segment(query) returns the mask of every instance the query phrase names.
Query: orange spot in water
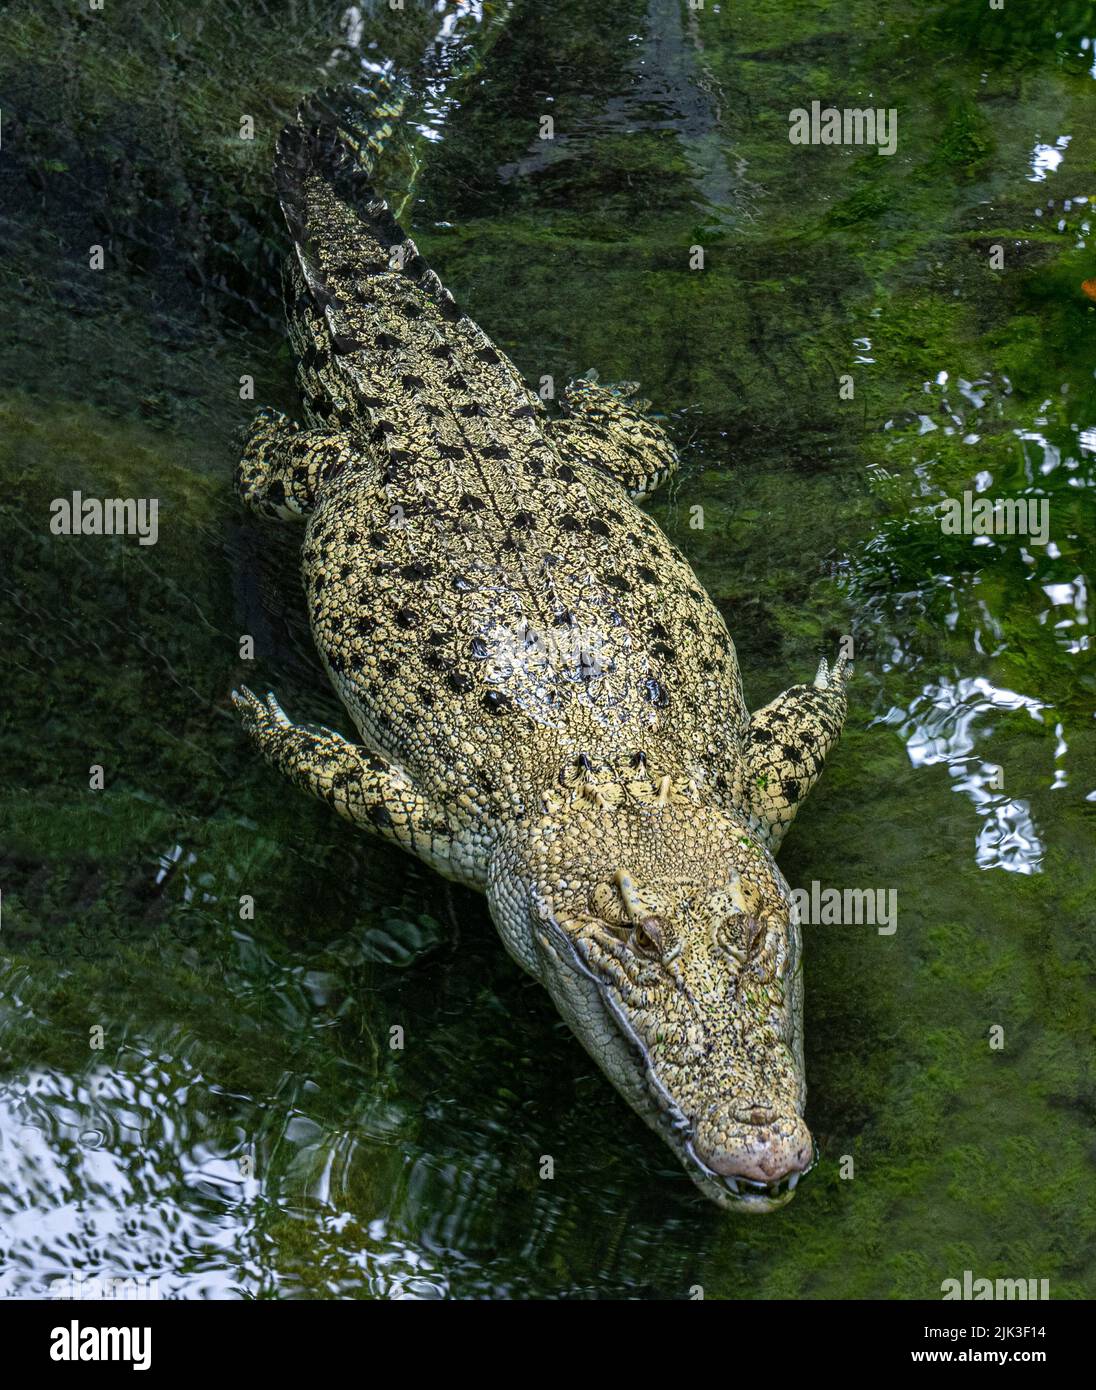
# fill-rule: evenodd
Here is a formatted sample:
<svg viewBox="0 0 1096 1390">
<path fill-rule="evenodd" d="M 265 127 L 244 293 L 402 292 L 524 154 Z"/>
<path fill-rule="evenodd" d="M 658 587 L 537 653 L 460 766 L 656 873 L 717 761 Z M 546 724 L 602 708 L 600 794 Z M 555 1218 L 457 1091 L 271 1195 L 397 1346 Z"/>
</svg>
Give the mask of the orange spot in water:
<svg viewBox="0 0 1096 1390">
<path fill-rule="evenodd" d="M 1096 278 L 1092 278 L 1082 282 L 1081 289 L 1092 300 L 1096 301 Z"/>
</svg>

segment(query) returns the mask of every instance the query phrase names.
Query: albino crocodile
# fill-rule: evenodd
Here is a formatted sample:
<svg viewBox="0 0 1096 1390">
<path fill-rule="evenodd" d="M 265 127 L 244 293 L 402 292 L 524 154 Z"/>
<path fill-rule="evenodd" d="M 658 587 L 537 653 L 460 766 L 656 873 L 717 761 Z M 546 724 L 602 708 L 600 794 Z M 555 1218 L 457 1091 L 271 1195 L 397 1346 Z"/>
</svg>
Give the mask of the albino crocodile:
<svg viewBox="0 0 1096 1390">
<path fill-rule="evenodd" d="M 244 501 L 264 517 L 307 518 L 302 567 L 315 643 L 360 740 L 289 720 L 272 695 L 232 693 L 248 730 L 271 763 L 351 821 L 407 849 L 448 878 L 483 891 L 507 952 L 546 987 L 569 1026 L 626 1100 L 674 1150 L 697 1185 L 720 1204 L 761 1212 L 784 1204 L 814 1157 L 805 1111 L 800 944 L 788 887 L 772 857 L 840 732 L 846 709 L 844 658 L 752 715 L 744 702 L 734 647 L 723 619 L 680 552 L 638 505 L 678 464 L 672 443 L 627 385 L 601 386 L 591 374 L 568 387 L 560 419 L 549 415 L 510 361 L 460 309 L 370 185 L 370 151 L 384 135 L 382 95 L 367 139 L 330 92 L 309 102 L 279 140 L 274 172 L 295 251 L 287 276 L 288 318 L 307 424 L 263 412 L 251 427 L 236 479 Z"/>
</svg>

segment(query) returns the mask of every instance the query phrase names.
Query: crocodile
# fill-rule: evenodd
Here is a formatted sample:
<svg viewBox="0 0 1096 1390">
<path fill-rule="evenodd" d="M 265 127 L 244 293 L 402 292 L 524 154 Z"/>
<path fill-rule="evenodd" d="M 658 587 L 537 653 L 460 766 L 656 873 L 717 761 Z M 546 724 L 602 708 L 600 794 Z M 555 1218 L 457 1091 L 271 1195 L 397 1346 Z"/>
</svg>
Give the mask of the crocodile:
<svg viewBox="0 0 1096 1390">
<path fill-rule="evenodd" d="M 302 568 L 313 639 L 358 737 L 290 720 L 273 695 L 231 692 L 246 729 L 271 765 L 351 822 L 400 846 L 452 881 L 481 890 L 509 956 L 545 986 L 561 1015 L 625 1101 L 669 1144 L 699 1189 L 722 1206 L 762 1213 L 785 1205 L 815 1156 L 805 1108 L 800 931 L 791 893 L 773 857 L 843 727 L 849 666 L 844 654 L 751 715 L 728 626 L 683 556 L 640 505 L 680 464 L 672 439 L 630 383 L 604 384 L 593 371 L 571 383 L 552 414 L 503 351 L 461 309 L 375 189 L 376 153 L 399 119 L 405 97 L 397 87 L 372 91 L 372 114 L 330 90 L 307 100 L 277 141 L 274 179 L 293 245 L 286 266 L 286 307 L 304 419 L 261 410 L 248 431 L 235 480 L 244 503 L 262 517 L 305 521 Z"/>
</svg>

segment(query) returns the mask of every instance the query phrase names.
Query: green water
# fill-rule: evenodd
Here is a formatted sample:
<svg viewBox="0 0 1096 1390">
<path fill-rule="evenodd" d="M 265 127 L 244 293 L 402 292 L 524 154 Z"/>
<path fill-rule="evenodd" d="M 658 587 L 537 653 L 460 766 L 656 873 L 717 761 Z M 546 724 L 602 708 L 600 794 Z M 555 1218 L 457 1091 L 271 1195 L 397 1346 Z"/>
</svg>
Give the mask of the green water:
<svg viewBox="0 0 1096 1390">
<path fill-rule="evenodd" d="M 748 5 L 530 0 L 486 13 L 366 5 L 361 33 L 337 3 L 171 3 L 83 12 L 65 0 L 11 4 L 0 40 L 0 164 L 9 331 L 0 338 L 4 524 L 0 982 L 0 1295 L 36 1295 L 65 1273 L 157 1276 L 161 1293 L 185 1297 L 501 1297 L 937 1298 L 947 1277 L 1047 1277 L 1055 1299 L 1096 1294 L 1093 1048 L 1095 736 L 1086 560 L 1096 533 L 1096 305 L 1080 288 L 1096 271 L 1096 7 L 1075 0 L 944 4 L 756 0 Z M 808 1116 L 823 1156 L 789 1208 L 765 1219 L 736 1218 L 708 1205 L 572 1040 L 544 994 L 503 956 L 482 904 L 288 788 L 252 755 L 227 704 L 234 683 L 273 687 L 296 717 L 349 729 L 311 649 L 296 572 L 297 534 L 244 518 L 230 488 L 240 431 L 258 403 L 295 408 L 276 279 L 286 242 L 268 174 L 273 137 L 304 92 L 392 61 L 426 94 L 421 122 L 386 157 L 383 180 L 439 272 L 530 377 L 640 378 L 684 449 L 685 470 L 650 510 L 691 559 L 734 633 L 751 704 L 761 705 L 852 635 L 858 657 L 847 732 L 781 854 L 791 884 L 894 890 L 898 925 L 806 928 Z M 159 499 L 159 542 L 50 534 L 50 502 L 73 493 Z M 1049 501 L 1049 538 L 943 536 L 934 503 L 969 491 Z M 788 111 L 811 104 L 898 110 L 898 152 L 789 143 Z"/>
</svg>

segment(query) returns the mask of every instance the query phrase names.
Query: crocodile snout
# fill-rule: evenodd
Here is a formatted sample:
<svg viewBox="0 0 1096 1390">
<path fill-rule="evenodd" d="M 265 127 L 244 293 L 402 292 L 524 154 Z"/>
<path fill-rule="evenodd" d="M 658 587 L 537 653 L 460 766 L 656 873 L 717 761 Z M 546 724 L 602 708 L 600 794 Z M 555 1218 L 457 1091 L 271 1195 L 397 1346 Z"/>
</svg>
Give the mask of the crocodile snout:
<svg viewBox="0 0 1096 1390">
<path fill-rule="evenodd" d="M 712 1112 L 697 1125 L 693 1145 L 697 1157 L 713 1172 L 723 1177 L 773 1186 L 806 1171 L 813 1161 L 813 1143 L 809 1130 L 801 1118 L 793 1114 L 782 1114 L 760 1103 Z"/>
</svg>

